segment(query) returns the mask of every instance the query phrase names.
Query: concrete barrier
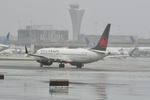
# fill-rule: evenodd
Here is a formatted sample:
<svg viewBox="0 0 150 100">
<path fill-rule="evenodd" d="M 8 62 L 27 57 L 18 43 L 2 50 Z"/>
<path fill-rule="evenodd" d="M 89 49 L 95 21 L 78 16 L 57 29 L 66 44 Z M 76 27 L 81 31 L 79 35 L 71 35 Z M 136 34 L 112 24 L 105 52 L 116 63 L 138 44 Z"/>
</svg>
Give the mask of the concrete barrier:
<svg viewBox="0 0 150 100">
<path fill-rule="evenodd" d="M 4 75 L 2 74 L 0 74 L 0 80 L 4 79 Z"/>
<path fill-rule="evenodd" d="M 67 80 L 50 80 L 49 85 L 50 86 L 69 86 L 69 81 Z"/>
</svg>

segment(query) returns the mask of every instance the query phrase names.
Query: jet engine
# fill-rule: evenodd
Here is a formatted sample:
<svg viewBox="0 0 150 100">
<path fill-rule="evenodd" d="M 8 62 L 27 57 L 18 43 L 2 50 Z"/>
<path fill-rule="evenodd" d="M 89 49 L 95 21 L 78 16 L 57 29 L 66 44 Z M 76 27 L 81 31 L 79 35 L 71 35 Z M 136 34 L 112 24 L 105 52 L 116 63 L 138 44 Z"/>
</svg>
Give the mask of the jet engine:
<svg viewBox="0 0 150 100">
<path fill-rule="evenodd" d="M 53 63 L 53 61 L 49 59 L 39 59 L 36 61 L 44 65 L 52 65 Z"/>
<path fill-rule="evenodd" d="M 77 66 L 77 68 L 81 68 L 85 65 L 84 64 L 76 62 L 69 63 L 72 64 L 70 65 Z"/>
</svg>

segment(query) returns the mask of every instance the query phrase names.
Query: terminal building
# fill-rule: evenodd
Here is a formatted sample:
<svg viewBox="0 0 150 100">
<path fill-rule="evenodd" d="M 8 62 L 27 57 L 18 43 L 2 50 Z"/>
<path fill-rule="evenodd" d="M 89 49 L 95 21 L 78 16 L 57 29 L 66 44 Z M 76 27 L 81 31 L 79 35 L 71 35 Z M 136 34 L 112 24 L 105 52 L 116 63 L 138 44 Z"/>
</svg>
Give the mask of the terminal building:
<svg viewBox="0 0 150 100">
<path fill-rule="evenodd" d="M 138 40 L 137 44 L 143 47 L 150 47 L 150 39 L 138 39 Z"/>
<path fill-rule="evenodd" d="M 59 41 L 64 41 L 68 40 L 69 37 L 68 30 L 59 30 L 53 29 L 51 25 L 34 25 L 30 26 L 26 26 L 26 29 L 19 29 L 18 32 L 18 42 L 22 44 L 32 44 L 42 42 L 48 42 L 46 41 L 50 42 Z"/>
<path fill-rule="evenodd" d="M 109 38 L 108 46 L 113 47 L 133 47 L 134 46 L 137 39 L 137 37 L 136 36 L 122 35 L 110 35 Z M 80 35 L 80 39 L 79 40 L 86 43 L 88 47 L 92 47 L 96 46 L 99 40 L 99 37 L 101 36 L 97 35 L 82 35 L 84 34 Z"/>
</svg>

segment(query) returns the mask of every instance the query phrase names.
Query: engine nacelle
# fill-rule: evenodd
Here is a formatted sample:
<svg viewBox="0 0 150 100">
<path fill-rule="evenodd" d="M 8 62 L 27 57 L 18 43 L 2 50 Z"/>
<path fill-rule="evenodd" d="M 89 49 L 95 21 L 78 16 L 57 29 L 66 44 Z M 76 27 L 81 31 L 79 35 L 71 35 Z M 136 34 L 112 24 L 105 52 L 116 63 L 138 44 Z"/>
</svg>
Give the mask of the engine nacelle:
<svg viewBox="0 0 150 100">
<path fill-rule="evenodd" d="M 76 63 L 72 63 L 74 62 L 70 63 L 72 66 L 76 66 L 78 64 Z"/>
<path fill-rule="evenodd" d="M 44 65 L 52 65 L 53 63 L 53 61 L 48 59 L 38 59 L 37 62 L 42 63 Z"/>
<path fill-rule="evenodd" d="M 70 65 L 77 66 L 77 68 L 81 68 L 85 65 L 84 64 L 79 62 L 80 63 L 76 62 L 69 63 L 72 64 Z"/>
<path fill-rule="evenodd" d="M 82 66 L 84 64 L 76 62 L 71 62 L 73 63 L 69 63 L 73 66 L 81 65 Z"/>
</svg>

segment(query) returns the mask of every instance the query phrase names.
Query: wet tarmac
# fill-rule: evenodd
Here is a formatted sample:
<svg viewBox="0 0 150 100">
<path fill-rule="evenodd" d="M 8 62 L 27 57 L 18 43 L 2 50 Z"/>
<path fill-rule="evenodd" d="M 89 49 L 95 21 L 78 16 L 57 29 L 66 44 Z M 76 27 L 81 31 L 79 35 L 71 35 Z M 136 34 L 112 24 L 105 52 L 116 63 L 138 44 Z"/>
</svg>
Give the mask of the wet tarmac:
<svg viewBox="0 0 150 100">
<path fill-rule="evenodd" d="M 99 61 L 95 63 L 85 65 L 83 69 L 76 69 L 74 66 L 66 65 L 66 68 L 62 69 L 58 69 L 58 64 L 55 64 L 50 67 L 46 66 L 45 68 L 40 68 L 38 63 L 31 61 L 0 61 L 0 74 L 5 74 L 5 79 L 0 81 L 0 100 L 149 100 L 150 96 L 150 58 L 128 58 L 126 59 L 110 59 Z M 65 79 L 69 80 L 69 87 L 50 87 L 48 82 L 52 79 Z"/>
</svg>

